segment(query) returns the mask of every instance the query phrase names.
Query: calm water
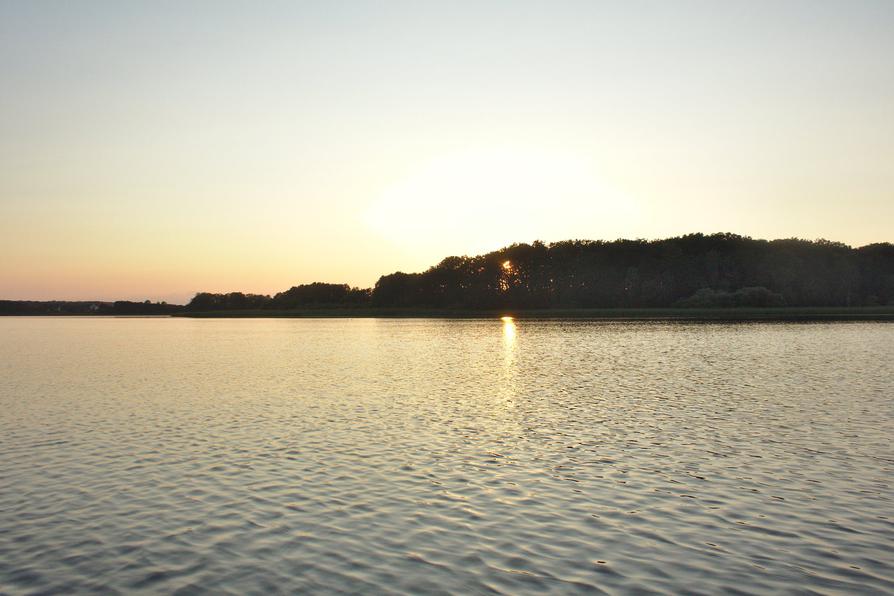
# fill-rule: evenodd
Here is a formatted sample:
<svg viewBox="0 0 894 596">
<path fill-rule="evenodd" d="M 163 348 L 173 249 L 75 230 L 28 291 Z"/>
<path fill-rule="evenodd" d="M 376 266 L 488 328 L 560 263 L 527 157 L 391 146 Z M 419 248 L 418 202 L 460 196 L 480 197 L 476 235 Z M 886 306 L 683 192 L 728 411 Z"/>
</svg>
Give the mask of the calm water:
<svg viewBox="0 0 894 596">
<path fill-rule="evenodd" d="M 252 593 L 309 591 L 387 593 L 655 592 L 894 592 L 894 325 L 881 323 L 785 324 L 697 324 L 403 320 L 215 320 L 56 318 L 0 318 L 0 593 L 78 591 Z"/>
</svg>

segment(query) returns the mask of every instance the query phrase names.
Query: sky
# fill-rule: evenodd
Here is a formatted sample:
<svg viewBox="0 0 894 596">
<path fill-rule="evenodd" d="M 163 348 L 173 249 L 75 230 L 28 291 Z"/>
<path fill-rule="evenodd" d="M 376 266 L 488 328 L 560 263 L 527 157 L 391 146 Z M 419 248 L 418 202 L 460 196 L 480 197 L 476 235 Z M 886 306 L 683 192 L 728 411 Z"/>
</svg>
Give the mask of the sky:
<svg viewBox="0 0 894 596">
<path fill-rule="evenodd" d="M 67 2 L 0 0 L 0 299 L 145 299 L 185 302 L 197 291 L 275 293 L 296 284 L 323 281 L 370 287 L 382 273 L 421 271 L 449 255 L 480 254 L 515 242 L 666 237 L 695 232 L 733 232 L 758 238 L 826 238 L 857 246 L 894 238 L 894 1 L 648 1 L 256 2 Z"/>
</svg>

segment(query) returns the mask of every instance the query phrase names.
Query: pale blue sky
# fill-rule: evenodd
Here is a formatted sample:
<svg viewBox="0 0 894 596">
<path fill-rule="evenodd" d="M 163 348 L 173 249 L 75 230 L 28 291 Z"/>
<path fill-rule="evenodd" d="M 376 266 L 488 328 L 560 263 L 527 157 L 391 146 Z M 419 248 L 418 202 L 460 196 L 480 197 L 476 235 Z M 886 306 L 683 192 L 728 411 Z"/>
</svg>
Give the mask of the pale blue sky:
<svg viewBox="0 0 894 596">
<path fill-rule="evenodd" d="M 273 292 L 316 279 L 370 286 L 381 273 L 420 270 L 450 254 L 474 254 L 515 241 L 666 236 L 696 231 L 731 231 L 758 237 L 826 237 L 856 245 L 894 239 L 894 2 L 144 2 L 2 2 L 0 13 L 0 298 L 143 298 L 184 300 L 197 290 Z"/>
</svg>

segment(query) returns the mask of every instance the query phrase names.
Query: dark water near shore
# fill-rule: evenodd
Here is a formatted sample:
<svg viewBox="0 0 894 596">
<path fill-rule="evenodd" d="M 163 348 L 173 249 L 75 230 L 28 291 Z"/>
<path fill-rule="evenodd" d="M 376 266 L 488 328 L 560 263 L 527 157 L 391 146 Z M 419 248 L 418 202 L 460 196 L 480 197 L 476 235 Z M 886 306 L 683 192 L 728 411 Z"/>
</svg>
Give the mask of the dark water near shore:
<svg viewBox="0 0 894 596">
<path fill-rule="evenodd" d="M 0 592 L 264 593 L 306 591 L 386 593 L 580 592 L 894 592 L 894 446 L 894 325 L 885 323 L 721 324 L 458 320 L 229 320 L 53 318 L 0 318 Z"/>
</svg>

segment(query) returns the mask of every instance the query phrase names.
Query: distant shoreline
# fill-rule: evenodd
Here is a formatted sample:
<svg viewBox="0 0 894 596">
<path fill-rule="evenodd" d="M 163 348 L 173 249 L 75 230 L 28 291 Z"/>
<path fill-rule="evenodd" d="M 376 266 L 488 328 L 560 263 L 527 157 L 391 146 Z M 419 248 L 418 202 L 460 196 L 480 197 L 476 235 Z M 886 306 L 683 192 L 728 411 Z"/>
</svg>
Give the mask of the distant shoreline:
<svg viewBox="0 0 894 596">
<path fill-rule="evenodd" d="M 847 320 L 894 321 L 894 307 L 889 306 L 873 307 L 828 307 L 724 308 L 649 308 L 627 309 L 583 309 L 473 310 L 374 308 L 333 309 L 263 310 L 240 310 L 175 313 L 172 317 L 201 318 L 393 318 L 490 319 L 510 316 L 515 319 L 545 319 L 634 320 L 689 320 L 740 321 L 763 320 L 789 321 L 796 320 Z"/>
<path fill-rule="evenodd" d="M 498 319 L 504 317 L 532 320 L 556 320 L 729 321 L 894 321 L 894 306 L 858 307 L 790 307 L 684 308 L 590 308 L 568 309 L 512 309 L 490 310 L 404 308 L 342 308 L 260 309 L 202 311 L 183 311 L 167 314 L 92 313 L 70 312 L 0 313 L 0 317 L 35 317 L 138 318 L 328 318 L 448 319 Z"/>
</svg>

